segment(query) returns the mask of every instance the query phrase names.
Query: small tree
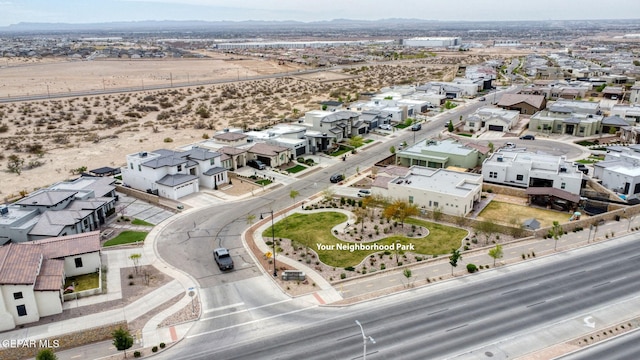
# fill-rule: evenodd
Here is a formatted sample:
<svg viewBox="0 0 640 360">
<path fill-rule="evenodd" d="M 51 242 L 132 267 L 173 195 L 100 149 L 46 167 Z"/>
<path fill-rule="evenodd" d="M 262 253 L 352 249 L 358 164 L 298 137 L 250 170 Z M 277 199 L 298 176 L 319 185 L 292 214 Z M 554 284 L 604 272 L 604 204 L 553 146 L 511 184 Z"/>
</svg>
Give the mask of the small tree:
<svg viewBox="0 0 640 360">
<path fill-rule="evenodd" d="M 461 250 L 455 249 L 452 250 L 452 254 L 449 258 L 450 262 L 451 267 L 452 265 L 452 275 L 453 277 L 453 272 L 455 267 L 457 267 L 458 261 L 462 259 L 462 257 L 460 251 Z"/>
<path fill-rule="evenodd" d="M 554 247 L 554 251 L 558 250 L 557 249 L 557 242 L 559 238 L 563 235 L 564 235 L 564 231 L 560 225 L 558 221 L 553 221 L 553 225 L 551 229 L 549 230 L 549 234 L 553 238 L 555 242 Z"/>
<path fill-rule="evenodd" d="M 403 271 L 403 275 L 406 277 L 407 281 L 407 287 L 411 287 L 411 282 L 412 272 L 409 268 L 405 268 Z"/>
<path fill-rule="evenodd" d="M 20 158 L 17 154 L 13 154 L 8 157 L 8 162 L 7 167 L 10 172 L 15 173 L 20 176 L 24 162 L 24 159 Z"/>
<path fill-rule="evenodd" d="M 130 261 L 131 259 L 134 265 L 135 273 L 138 274 L 138 270 L 139 264 L 141 258 L 141 254 L 139 253 L 134 253 L 136 254 L 131 254 L 129 257 Z"/>
<path fill-rule="evenodd" d="M 496 247 L 489 250 L 489 256 L 493 258 L 494 262 L 493 263 L 494 268 L 497 261 L 495 260 L 503 257 L 503 252 L 502 245 L 498 244 L 497 243 Z"/>
<path fill-rule="evenodd" d="M 482 235 L 484 235 L 485 239 L 485 245 L 488 245 L 489 242 L 494 233 L 495 233 L 499 230 L 498 229 L 497 225 L 492 222 L 488 221 L 484 221 L 480 222 L 477 222 L 473 227 L 477 234 Z"/>
<path fill-rule="evenodd" d="M 58 359 L 53 350 L 47 348 L 39 351 L 35 359 L 38 360 L 56 360 Z"/>
<path fill-rule="evenodd" d="M 120 327 L 112 332 L 113 340 L 112 344 L 120 351 L 123 351 L 126 359 L 126 350 L 132 347 L 133 343 L 133 338 L 129 332 L 121 327 Z"/>
<path fill-rule="evenodd" d="M 364 140 L 362 136 L 356 135 L 358 136 L 353 136 L 349 141 L 351 147 L 357 148 L 363 145 L 364 144 Z"/>
<path fill-rule="evenodd" d="M 396 148 L 394 146 L 390 146 L 389 150 L 391 154 L 395 154 L 396 152 Z"/>
<path fill-rule="evenodd" d="M 255 221 L 256 217 L 256 215 L 252 214 L 248 214 L 246 217 L 246 222 L 249 226 L 250 228 Z"/>
<path fill-rule="evenodd" d="M 293 202 L 294 204 L 295 202 L 296 196 L 297 198 L 300 194 L 299 192 L 295 190 L 291 190 L 289 195 Z"/>
<path fill-rule="evenodd" d="M 454 128 L 452 120 L 450 120 L 448 124 L 448 130 L 449 132 L 453 132 L 454 130 Z"/>
</svg>

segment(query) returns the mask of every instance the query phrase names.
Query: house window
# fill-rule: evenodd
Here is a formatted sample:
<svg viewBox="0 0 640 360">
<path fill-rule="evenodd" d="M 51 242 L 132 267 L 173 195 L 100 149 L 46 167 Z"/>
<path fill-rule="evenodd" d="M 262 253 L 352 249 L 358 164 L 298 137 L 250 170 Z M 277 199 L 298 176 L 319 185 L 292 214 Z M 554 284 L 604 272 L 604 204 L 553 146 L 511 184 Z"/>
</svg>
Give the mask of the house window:
<svg viewBox="0 0 640 360">
<path fill-rule="evenodd" d="M 414 197 L 413 196 L 409 196 L 409 203 L 412 204 L 413 204 L 414 201 Z"/>
<path fill-rule="evenodd" d="M 141 171 L 141 165 L 138 165 L 138 171 Z"/>
<path fill-rule="evenodd" d="M 82 258 L 80 257 L 74 259 L 76 268 L 80 268 L 84 266 L 83 265 Z"/>
<path fill-rule="evenodd" d="M 562 127 L 562 125 L 560 124 L 557 125 L 557 130 L 560 131 Z"/>
<path fill-rule="evenodd" d="M 132 169 L 133 171 L 134 167 L 133 163 L 130 163 L 130 169 Z"/>
<path fill-rule="evenodd" d="M 439 203 L 434 201 L 434 207 L 436 207 L 436 209 L 439 205 Z"/>
<path fill-rule="evenodd" d="M 18 316 L 25 316 L 27 315 L 26 306 L 24 305 L 19 305 L 15 308 L 17 309 Z"/>
<path fill-rule="evenodd" d="M 182 165 L 178 165 L 177 167 L 177 171 L 182 171 Z"/>
<path fill-rule="evenodd" d="M 561 185 L 561 189 L 565 189 L 566 185 L 566 183 L 562 182 Z"/>
<path fill-rule="evenodd" d="M 523 180 L 523 175 L 519 174 L 516 176 L 516 180 L 521 181 Z"/>
<path fill-rule="evenodd" d="M 16 292 L 14 293 L 13 294 L 14 300 L 18 300 L 23 298 L 23 296 L 22 292 Z"/>
<path fill-rule="evenodd" d="M 468 125 L 470 127 L 475 127 L 475 123 L 473 122 L 469 122 Z"/>
<path fill-rule="evenodd" d="M 579 133 L 583 133 L 585 132 L 585 128 L 584 126 L 580 126 L 579 129 Z"/>
<path fill-rule="evenodd" d="M 489 178 L 497 178 L 497 172 L 493 172 L 493 171 L 489 173 Z"/>
<path fill-rule="evenodd" d="M 213 158 L 211 159 L 210 160 L 210 165 L 214 165 L 214 163 L 215 163 Z"/>
<path fill-rule="evenodd" d="M 85 218 L 83 221 L 84 228 L 85 227 L 89 226 L 88 225 L 88 219 Z"/>
</svg>

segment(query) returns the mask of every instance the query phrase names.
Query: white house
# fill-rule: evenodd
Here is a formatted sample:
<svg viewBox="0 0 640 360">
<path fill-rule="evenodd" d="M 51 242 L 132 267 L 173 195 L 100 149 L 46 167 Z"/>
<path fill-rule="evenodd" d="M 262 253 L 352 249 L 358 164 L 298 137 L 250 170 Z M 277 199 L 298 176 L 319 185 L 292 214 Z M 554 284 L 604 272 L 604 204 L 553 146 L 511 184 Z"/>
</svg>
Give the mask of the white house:
<svg viewBox="0 0 640 360">
<path fill-rule="evenodd" d="M 133 188 L 151 193 L 167 198 L 176 200 L 182 197 L 199 191 L 200 186 L 213 189 L 219 185 L 228 183 L 227 169 L 222 166 L 220 153 L 194 146 L 186 151 L 177 151 L 162 149 L 151 152 L 141 152 L 127 155 L 127 167 L 122 168 L 122 176 L 124 184 Z"/>
<path fill-rule="evenodd" d="M 371 189 L 373 194 L 407 201 L 423 209 L 431 211 L 438 210 L 446 214 L 458 216 L 464 216 L 473 211 L 474 203 L 480 200 L 483 180 L 481 175 L 442 169 L 429 168 L 420 166 L 413 166 L 409 168 L 403 168 L 392 166 L 383 171 L 378 173 Z"/>
<path fill-rule="evenodd" d="M 468 116 L 465 120 L 463 130 L 471 132 L 476 132 L 484 130 L 504 132 L 508 132 L 516 125 L 519 120 L 520 112 L 515 110 L 506 110 L 501 108 L 490 106 L 485 106 L 478 109 L 473 113 Z"/>
<path fill-rule="evenodd" d="M 633 148 L 629 149 L 624 148 L 619 151 L 608 151 L 604 160 L 594 164 L 594 178 L 600 179 L 603 186 L 619 194 L 620 197 L 625 200 L 640 199 L 640 151 L 637 145 Z"/>
<path fill-rule="evenodd" d="M 97 272 L 101 268 L 100 247 L 100 231 L 21 243 L 12 243 L 0 247 L 0 331 L 13 329 L 17 326 L 33 322 L 39 321 L 41 317 L 62 313 L 63 295 L 63 288 L 66 277 L 87 274 Z"/>
<path fill-rule="evenodd" d="M 500 149 L 485 160 L 482 167 L 482 175 L 485 182 L 514 186 L 530 189 L 536 189 L 548 192 L 552 189 L 557 189 L 557 197 L 574 202 L 578 202 L 582 185 L 583 173 L 577 169 L 577 165 L 569 161 L 563 156 L 558 156 L 528 152 L 512 151 Z M 537 190 L 531 190 L 531 194 L 537 194 Z"/>
</svg>

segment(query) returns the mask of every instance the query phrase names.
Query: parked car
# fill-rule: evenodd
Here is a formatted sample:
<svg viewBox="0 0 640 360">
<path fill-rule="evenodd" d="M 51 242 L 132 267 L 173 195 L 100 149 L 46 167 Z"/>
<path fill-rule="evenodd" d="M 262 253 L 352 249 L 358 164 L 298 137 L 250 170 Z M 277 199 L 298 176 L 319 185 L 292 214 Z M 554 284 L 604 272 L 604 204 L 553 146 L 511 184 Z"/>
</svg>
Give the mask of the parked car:
<svg viewBox="0 0 640 360">
<path fill-rule="evenodd" d="M 214 259 L 219 268 L 223 271 L 227 270 L 231 270 L 234 268 L 234 264 L 229 252 L 226 248 L 218 248 L 213 251 Z"/>
<path fill-rule="evenodd" d="M 253 168 L 260 170 L 264 170 L 266 167 L 266 165 L 259 160 L 249 160 L 247 163 L 247 165 Z"/>
<path fill-rule="evenodd" d="M 486 101 L 485 97 L 481 97 L 477 100 L 479 101 L 483 102 L 481 101 Z"/>
<path fill-rule="evenodd" d="M 330 182 L 333 183 L 337 183 L 343 180 L 344 180 L 344 176 L 341 174 L 333 174 L 330 178 Z"/>
<path fill-rule="evenodd" d="M 525 135 L 520 137 L 521 140 L 535 140 L 535 136 L 533 135 Z"/>
<path fill-rule="evenodd" d="M 389 124 L 381 124 L 379 127 L 380 129 L 385 130 L 391 131 L 392 130 L 392 126 Z"/>
<path fill-rule="evenodd" d="M 371 190 L 367 189 L 360 189 L 358 192 L 358 197 L 366 197 L 371 195 Z"/>
<path fill-rule="evenodd" d="M 509 142 L 505 143 L 505 148 L 507 148 L 512 149 L 516 147 L 516 145 L 512 142 Z"/>
<path fill-rule="evenodd" d="M 421 124 L 419 123 L 415 123 L 417 124 L 413 124 L 411 128 L 412 131 L 417 131 L 421 130 Z"/>
</svg>

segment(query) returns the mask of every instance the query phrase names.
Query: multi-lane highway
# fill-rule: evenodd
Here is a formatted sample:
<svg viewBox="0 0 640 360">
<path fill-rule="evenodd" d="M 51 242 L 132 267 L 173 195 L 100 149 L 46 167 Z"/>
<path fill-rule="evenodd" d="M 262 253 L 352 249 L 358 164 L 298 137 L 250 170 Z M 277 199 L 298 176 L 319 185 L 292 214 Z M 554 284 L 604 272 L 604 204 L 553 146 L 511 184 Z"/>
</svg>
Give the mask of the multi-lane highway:
<svg viewBox="0 0 640 360">
<path fill-rule="evenodd" d="M 261 308 L 245 309 L 239 303 L 236 309 L 221 308 L 215 317 L 205 317 L 181 343 L 157 357 L 163 359 L 354 359 L 362 357 L 363 341 L 356 319 L 362 323 L 367 336 L 372 336 L 376 343 L 368 343 L 367 359 L 445 359 L 515 358 L 560 342 L 567 341 L 593 330 L 583 324 L 584 318 L 590 315 L 599 326 L 639 315 L 640 308 L 636 306 L 640 292 L 640 270 L 636 265 L 640 244 L 631 234 L 625 238 L 562 254 L 443 283 L 344 308 L 319 307 L 299 301 L 274 298 L 270 305 Z M 259 296 L 261 288 L 245 289 Z M 541 334 L 554 333 L 550 340 Z M 614 304 L 624 301 L 626 305 L 619 307 Z"/>
</svg>

